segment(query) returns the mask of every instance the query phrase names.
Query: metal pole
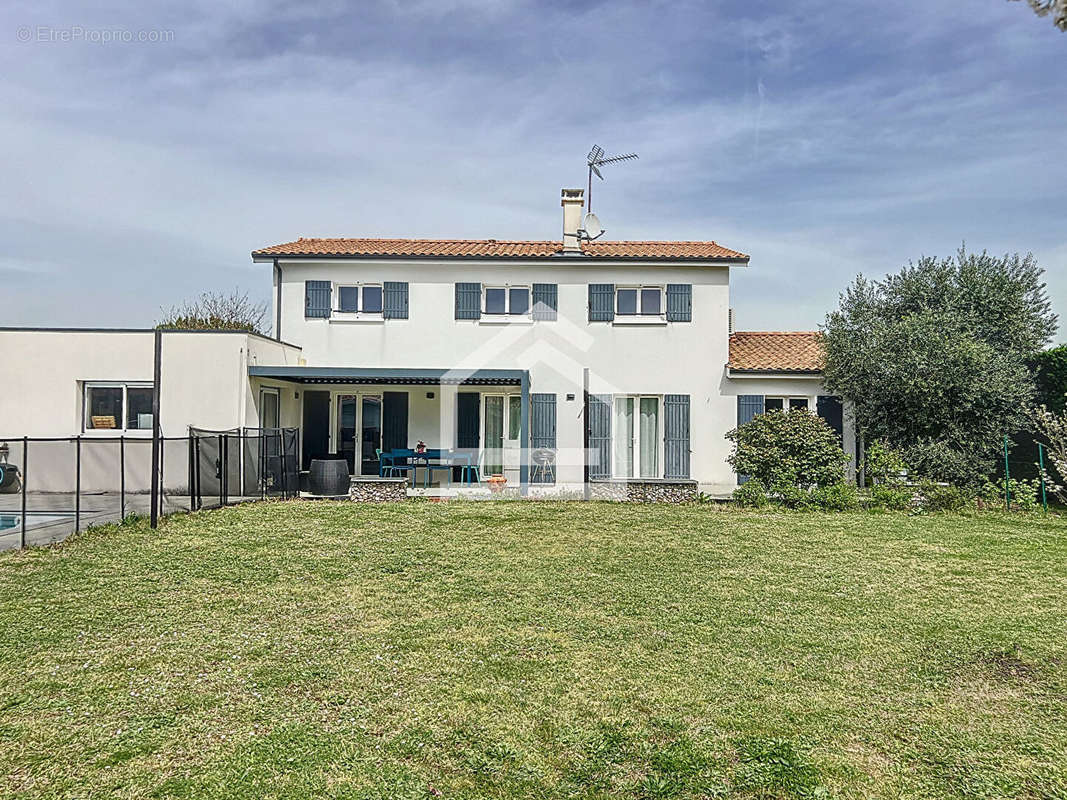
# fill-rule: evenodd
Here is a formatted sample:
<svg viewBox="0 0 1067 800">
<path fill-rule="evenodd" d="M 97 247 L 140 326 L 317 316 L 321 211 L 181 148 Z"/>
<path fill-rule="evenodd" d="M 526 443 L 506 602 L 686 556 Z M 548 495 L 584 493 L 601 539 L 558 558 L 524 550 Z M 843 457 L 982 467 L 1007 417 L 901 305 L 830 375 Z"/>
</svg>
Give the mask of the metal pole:
<svg viewBox="0 0 1067 800">
<path fill-rule="evenodd" d="M 226 440 L 223 434 L 219 434 L 218 439 L 218 449 L 219 479 L 219 493 L 220 507 L 225 506 L 225 501 L 226 487 L 225 488 L 227 468 L 226 470 L 225 447 Z"/>
<path fill-rule="evenodd" d="M 121 521 L 125 521 L 125 443 L 124 436 L 120 434 L 120 515 Z"/>
<path fill-rule="evenodd" d="M 1048 508 L 1045 477 L 1044 456 L 1044 445 L 1038 442 L 1039 463 L 1041 486 L 1042 508 L 1047 515 Z"/>
<path fill-rule="evenodd" d="M 1010 486 L 1009 482 L 1010 478 L 1010 470 L 1008 456 L 1008 436 L 1004 435 L 1004 454 L 1005 476 L 1005 481 L 1004 485 L 1005 491 L 1005 507 L 1006 511 L 1010 511 Z"/>
<path fill-rule="evenodd" d="M 589 426 L 589 368 L 583 368 L 583 416 L 582 420 L 583 430 L 583 497 L 587 502 L 590 498 L 589 442 L 590 431 Z"/>
<path fill-rule="evenodd" d="M 161 356 L 162 331 L 157 328 L 154 332 L 153 389 L 152 408 L 153 422 L 151 460 L 151 493 L 150 524 L 153 529 L 158 527 L 159 507 L 159 489 L 160 443 L 161 430 L 160 421 Z"/>
<path fill-rule="evenodd" d="M 23 437 L 22 473 L 21 486 L 21 510 L 20 549 L 24 549 L 26 545 L 27 494 L 27 474 L 28 452 L 28 437 Z"/>
<path fill-rule="evenodd" d="M 80 530 L 80 499 L 81 477 L 81 436 L 76 436 L 76 467 L 75 508 L 75 534 Z"/>
<path fill-rule="evenodd" d="M 189 511 L 195 511 L 194 500 L 194 451 L 193 436 L 191 432 L 188 435 L 188 475 L 189 503 Z"/>
</svg>

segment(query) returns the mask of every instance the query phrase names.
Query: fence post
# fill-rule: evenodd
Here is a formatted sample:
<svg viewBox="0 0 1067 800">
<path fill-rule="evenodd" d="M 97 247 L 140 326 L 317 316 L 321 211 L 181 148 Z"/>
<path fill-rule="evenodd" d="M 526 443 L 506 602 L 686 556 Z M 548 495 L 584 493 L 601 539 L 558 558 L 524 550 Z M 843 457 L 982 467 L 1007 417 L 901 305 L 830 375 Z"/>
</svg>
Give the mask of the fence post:
<svg viewBox="0 0 1067 800">
<path fill-rule="evenodd" d="M 1043 512 L 1047 514 L 1048 508 L 1045 477 L 1044 456 L 1044 448 L 1043 444 L 1039 442 L 1038 445 L 1039 461 L 1039 465 L 1041 485 L 1041 491 Z"/>
<path fill-rule="evenodd" d="M 24 549 L 26 545 L 27 494 L 27 480 L 28 446 L 29 438 L 24 436 L 23 441 L 22 472 L 21 488 L 22 492 L 21 501 L 21 512 L 20 549 Z"/>
<path fill-rule="evenodd" d="M 1010 512 L 1010 473 L 1008 449 L 1008 436 L 1004 435 L 1004 451 L 1005 481 L 1004 486 L 1005 492 L 1005 509 Z"/>
<path fill-rule="evenodd" d="M 193 455 L 193 437 L 191 432 L 187 435 L 188 445 L 188 480 L 189 502 L 189 508 L 190 512 L 195 511 L 194 504 L 193 477 L 194 466 Z"/>
<path fill-rule="evenodd" d="M 219 490 L 220 508 L 225 506 L 227 465 L 225 444 L 226 446 L 226 438 L 220 433 L 218 437 Z"/>
<path fill-rule="evenodd" d="M 75 514 L 75 534 L 80 530 L 80 507 L 81 471 L 81 435 L 75 437 L 76 441 L 76 461 Z"/>
<path fill-rule="evenodd" d="M 120 521 L 124 522 L 125 518 L 125 444 L 124 435 L 120 435 Z"/>
<path fill-rule="evenodd" d="M 151 478 L 151 491 L 150 526 L 154 529 L 158 526 L 159 495 L 160 439 L 161 435 L 160 414 L 161 366 L 161 354 L 162 332 L 158 327 L 154 332 L 152 419 L 153 424 L 152 431 L 151 466 L 150 470 Z"/>
</svg>

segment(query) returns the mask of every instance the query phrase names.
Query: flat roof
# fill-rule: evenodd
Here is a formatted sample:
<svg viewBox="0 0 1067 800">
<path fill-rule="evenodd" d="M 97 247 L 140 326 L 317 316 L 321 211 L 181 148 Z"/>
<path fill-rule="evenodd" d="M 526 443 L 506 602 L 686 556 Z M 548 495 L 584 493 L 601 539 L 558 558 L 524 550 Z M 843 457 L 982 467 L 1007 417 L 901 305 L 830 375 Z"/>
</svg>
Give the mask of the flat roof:
<svg viewBox="0 0 1067 800">
<path fill-rule="evenodd" d="M 424 384 L 433 385 L 448 384 L 471 385 L 519 385 L 527 374 L 525 370 L 483 369 L 385 368 L 267 366 L 255 366 L 248 367 L 249 377 L 271 378 L 306 384 L 347 383 L 360 384 Z"/>
</svg>

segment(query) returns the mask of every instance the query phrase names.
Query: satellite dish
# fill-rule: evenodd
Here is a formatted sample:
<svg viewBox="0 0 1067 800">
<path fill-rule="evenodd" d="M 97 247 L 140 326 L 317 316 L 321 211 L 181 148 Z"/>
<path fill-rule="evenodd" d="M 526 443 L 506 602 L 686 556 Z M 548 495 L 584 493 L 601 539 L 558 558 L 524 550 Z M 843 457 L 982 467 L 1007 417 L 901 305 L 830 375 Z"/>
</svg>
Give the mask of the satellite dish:
<svg viewBox="0 0 1067 800">
<path fill-rule="evenodd" d="M 583 229 L 587 239 L 591 240 L 600 237 L 604 232 L 600 223 L 596 215 L 591 212 L 586 214 L 583 223 Z"/>
</svg>

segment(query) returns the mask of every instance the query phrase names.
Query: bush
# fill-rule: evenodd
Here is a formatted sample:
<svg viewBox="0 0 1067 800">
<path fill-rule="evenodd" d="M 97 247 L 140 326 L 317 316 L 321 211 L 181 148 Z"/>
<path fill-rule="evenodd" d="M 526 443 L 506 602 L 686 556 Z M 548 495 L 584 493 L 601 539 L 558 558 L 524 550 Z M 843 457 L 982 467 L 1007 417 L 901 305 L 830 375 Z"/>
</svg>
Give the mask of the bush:
<svg viewBox="0 0 1067 800">
<path fill-rule="evenodd" d="M 950 485 L 944 486 L 927 482 L 921 487 L 917 496 L 919 504 L 922 510 L 931 512 L 952 511 L 962 511 L 970 504 L 972 497 L 970 493 L 962 488 Z"/>
<path fill-rule="evenodd" d="M 1025 480 L 1010 479 L 1008 485 L 1012 508 L 1021 511 L 1033 511 L 1040 507 L 1040 480 L 1034 479 L 1029 481 Z M 1003 510 L 1005 505 L 1004 486 L 1003 481 L 995 483 L 987 481 L 979 495 L 980 502 L 989 510 Z"/>
<path fill-rule="evenodd" d="M 864 455 L 864 467 L 866 479 L 881 483 L 898 483 L 907 471 L 907 466 L 901 454 L 892 448 L 883 440 L 876 440 L 867 446 Z"/>
<path fill-rule="evenodd" d="M 838 512 L 849 511 L 859 508 L 859 499 L 857 487 L 849 483 L 842 481 L 833 485 L 822 487 L 818 487 L 811 492 L 810 496 L 812 504 L 821 510 Z"/>
<path fill-rule="evenodd" d="M 779 501 L 784 507 L 794 510 L 805 511 L 813 510 L 814 505 L 811 493 L 807 490 L 791 484 L 787 484 L 774 490 L 774 493 Z"/>
<path fill-rule="evenodd" d="M 876 508 L 883 508 L 894 511 L 907 511 L 911 506 L 915 493 L 911 488 L 895 486 L 884 484 L 876 484 L 870 490 L 870 506 Z"/>
<path fill-rule="evenodd" d="M 764 508 L 769 504 L 769 500 L 766 491 L 761 483 L 757 480 L 750 480 L 745 483 L 738 486 L 733 492 L 732 497 L 736 505 L 743 508 Z"/>
<path fill-rule="evenodd" d="M 843 451 L 837 434 L 817 414 L 804 410 L 794 410 L 787 413 L 776 411 L 758 415 L 750 421 L 729 432 L 726 437 L 734 443 L 734 450 L 727 460 L 739 474 L 745 474 L 778 491 L 783 487 L 829 486 L 841 482 L 848 457 Z"/>
</svg>

